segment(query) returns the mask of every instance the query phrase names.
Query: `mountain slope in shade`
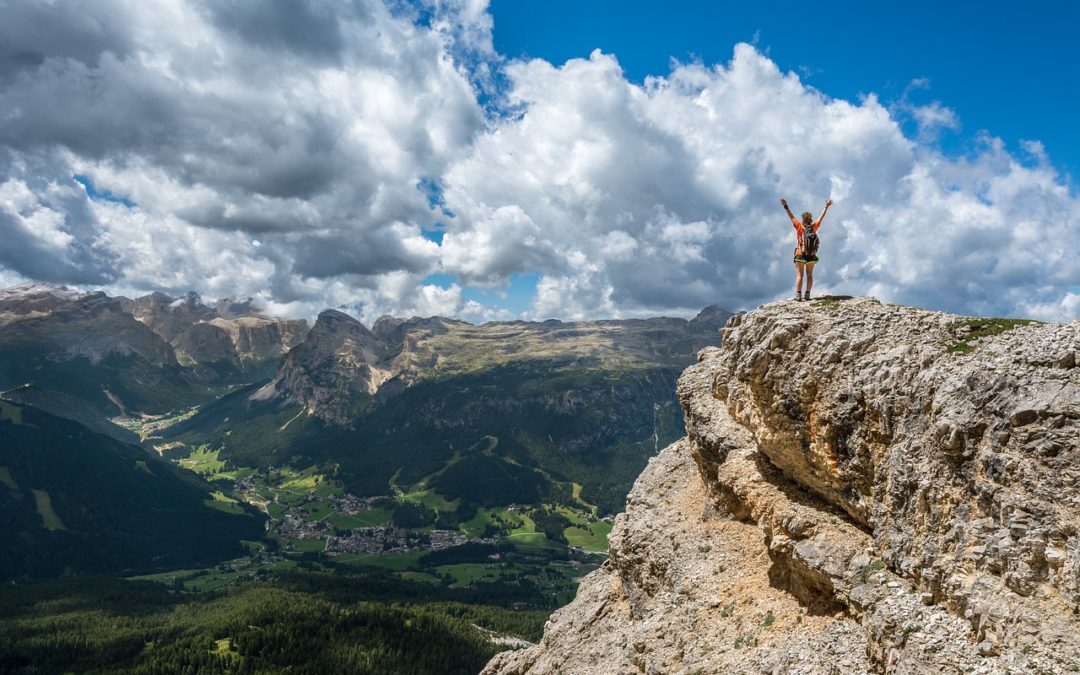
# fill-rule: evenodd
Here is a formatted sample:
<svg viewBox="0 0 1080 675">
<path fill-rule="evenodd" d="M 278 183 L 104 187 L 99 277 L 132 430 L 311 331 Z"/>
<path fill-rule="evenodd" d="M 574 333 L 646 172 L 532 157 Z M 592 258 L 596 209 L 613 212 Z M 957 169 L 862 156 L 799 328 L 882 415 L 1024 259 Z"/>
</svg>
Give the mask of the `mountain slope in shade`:
<svg viewBox="0 0 1080 675">
<path fill-rule="evenodd" d="M 179 300 L 157 292 L 134 300 L 121 297 L 112 298 L 100 292 L 86 293 L 46 284 L 28 284 L 0 290 L 0 390 L 28 384 L 81 398 L 108 415 L 148 413 L 159 414 L 215 400 L 226 387 L 264 380 L 273 374 L 285 352 L 303 339 L 307 332 L 306 321 L 268 317 L 258 312 L 250 301 L 227 300 L 205 305 L 195 293 Z"/>
<path fill-rule="evenodd" d="M 122 443 L 139 445 L 140 439 L 137 434 L 113 422 L 92 405 L 81 399 L 59 392 L 44 389 L 28 384 L 0 393 L 0 399 L 32 407 L 55 416 L 76 422 L 97 433 L 108 436 Z"/>
<path fill-rule="evenodd" d="M 263 532 L 262 517 L 238 504 L 214 501 L 209 486 L 196 476 L 139 449 L 91 431 L 83 426 L 27 406 L 0 400 L 0 538 L 8 544 L 0 548 L 0 578 L 5 579 L 152 570 L 212 563 L 242 554 L 240 539 L 259 539 Z"/>
</svg>

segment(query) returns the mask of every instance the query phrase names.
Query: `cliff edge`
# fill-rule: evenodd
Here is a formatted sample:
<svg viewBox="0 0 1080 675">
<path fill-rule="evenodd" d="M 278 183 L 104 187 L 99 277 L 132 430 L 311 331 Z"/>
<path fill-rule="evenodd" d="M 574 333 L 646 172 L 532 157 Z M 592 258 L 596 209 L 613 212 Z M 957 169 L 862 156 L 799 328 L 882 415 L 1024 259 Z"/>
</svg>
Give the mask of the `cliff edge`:
<svg viewBox="0 0 1080 675">
<path fill-rule="evenodd" d="M 583 580 L 576 600 L 553 615 L 538 646 L 495 656 L 485 674 L 602 673 L 921 673 L 1078 672 L 1080 660 L 1080 322 L 1056 325 L 969 318 L 885 304 L 864 297 L 770 304 L 728 321 L 722 348 L 706 348 L 678 382 L 688 435 L 656 456 L 637 481 L 611 534 L 609 562 Z"/>
</svg>

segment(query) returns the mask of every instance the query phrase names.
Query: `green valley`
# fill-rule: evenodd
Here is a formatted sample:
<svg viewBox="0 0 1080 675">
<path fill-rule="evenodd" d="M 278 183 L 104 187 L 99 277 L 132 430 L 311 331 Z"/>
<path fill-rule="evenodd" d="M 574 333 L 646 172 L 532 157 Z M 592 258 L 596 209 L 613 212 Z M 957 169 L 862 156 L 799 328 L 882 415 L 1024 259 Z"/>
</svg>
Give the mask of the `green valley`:
<svg viewBox="0 0 1080 675">
<path fill-rule="evenodd" d="M 302 564 L 309 569 L 382 569 L 402 579 L 462 588 L 492 581 L 531 583 L 545 596 L 565 602 L 572 597 L 575 581 L 602 562 L 611 518 L 597 518 L 597 507 L 580 500 L 559 504 L 513 505 L 486 508 L 464 498 L 449 498 L 427 486 L 432 476 L 445 475 L 441 469 L 391 496 L 359 497 L 346 491 L 343 482 L 314 466 L 307 469 L 236 467 L 203 446 L 176 462 L 204 476 L 215 488 L 206 504 L 228 513 L 239 511 L 243 503 L 264 513 L 268 520 L 266 538 L 249 544 L 249 554 L 209 568 L 188 568 L 138 577 L 167 583 L 171 588 L 204 591 L 259 578 Z M 491 448 L 498 440 L 488 436 L 479 444 Z M 561 493 L 573 496 L 576 487 L 568 484 Z"/>
</svg>

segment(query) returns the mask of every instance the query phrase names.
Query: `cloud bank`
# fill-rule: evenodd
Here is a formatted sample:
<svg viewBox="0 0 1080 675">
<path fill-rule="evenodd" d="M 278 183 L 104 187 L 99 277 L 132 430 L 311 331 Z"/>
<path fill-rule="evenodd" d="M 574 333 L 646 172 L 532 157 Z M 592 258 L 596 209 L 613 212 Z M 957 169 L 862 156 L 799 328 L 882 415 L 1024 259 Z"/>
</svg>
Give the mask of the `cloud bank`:
<svg viewBox="0 0 1080 675">
<path fill-rule="evenodd" d="M 280 313 L 304 314 L 342 305 L 368 321 L 383 313 L 456 315 L 471 319 L 509 318 L 506 308 L 470 298 L 469 288 L 503 289 L 514 275 L 539 275 L 524 316 L 572 318 L 692 313 L 708 303 L 744 309 L 791 292 L 793 233 L 777 201 L 785 195 L 794 209 L 818 212 L 827 196 L 837 200 L 823 227 L 817 289 L 970 313 L 1066 319 L 1080 317 L 1080 269 L 1067 252 L 1080 223 L 1080 204 L 1036 141 L 1017 157 L 987 134 L 967 156 L 946 156 L 934 144 L 939 129 L 957 129 L 963 114 L 943 106 L 885 106 L 872 95 L 858 102 L 831 99 L 743 43 L 725 65 L 681 64 L 639 85 L 626 80 L 615 55 L 597 53 L 559 65 L 540 60 L 507 60 L 493 51 L 487 2 L 436 0 L 414 4 L 290 0 L 269 5 L 250 0 L 65 3 L 0 0 L 0 281 L 34 279 L 128 292 L 197 290 L 205 296 L 251 295 Z M 904 121 L 914 121 L 917 133 L 905 136 Z"/>
</svg>

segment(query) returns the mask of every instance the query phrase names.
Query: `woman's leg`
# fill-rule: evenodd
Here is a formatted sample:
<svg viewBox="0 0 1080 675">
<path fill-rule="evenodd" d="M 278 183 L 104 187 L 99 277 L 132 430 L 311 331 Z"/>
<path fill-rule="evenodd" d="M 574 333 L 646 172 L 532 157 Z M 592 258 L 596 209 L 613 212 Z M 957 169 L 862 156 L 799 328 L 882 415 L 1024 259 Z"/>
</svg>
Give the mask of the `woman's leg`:
<svg viewBox="0 0 1080 675">
<path fill-rule="evenodd" d="M 795 263 L 796 271 L 796 296 L 801 298 L 801 292 L 803 280 L 803 276 L 804 270 L 806 266 L 805 263 L 799 263 Z"/>
<path fill-rule="evenodd" d="M 805 265 L 806 269 L 806 296 L 808 297 L 812 289 L 813 283 L 813 272 L 815 265 L 814 263 L 809 263 Z"/>
</svg>

